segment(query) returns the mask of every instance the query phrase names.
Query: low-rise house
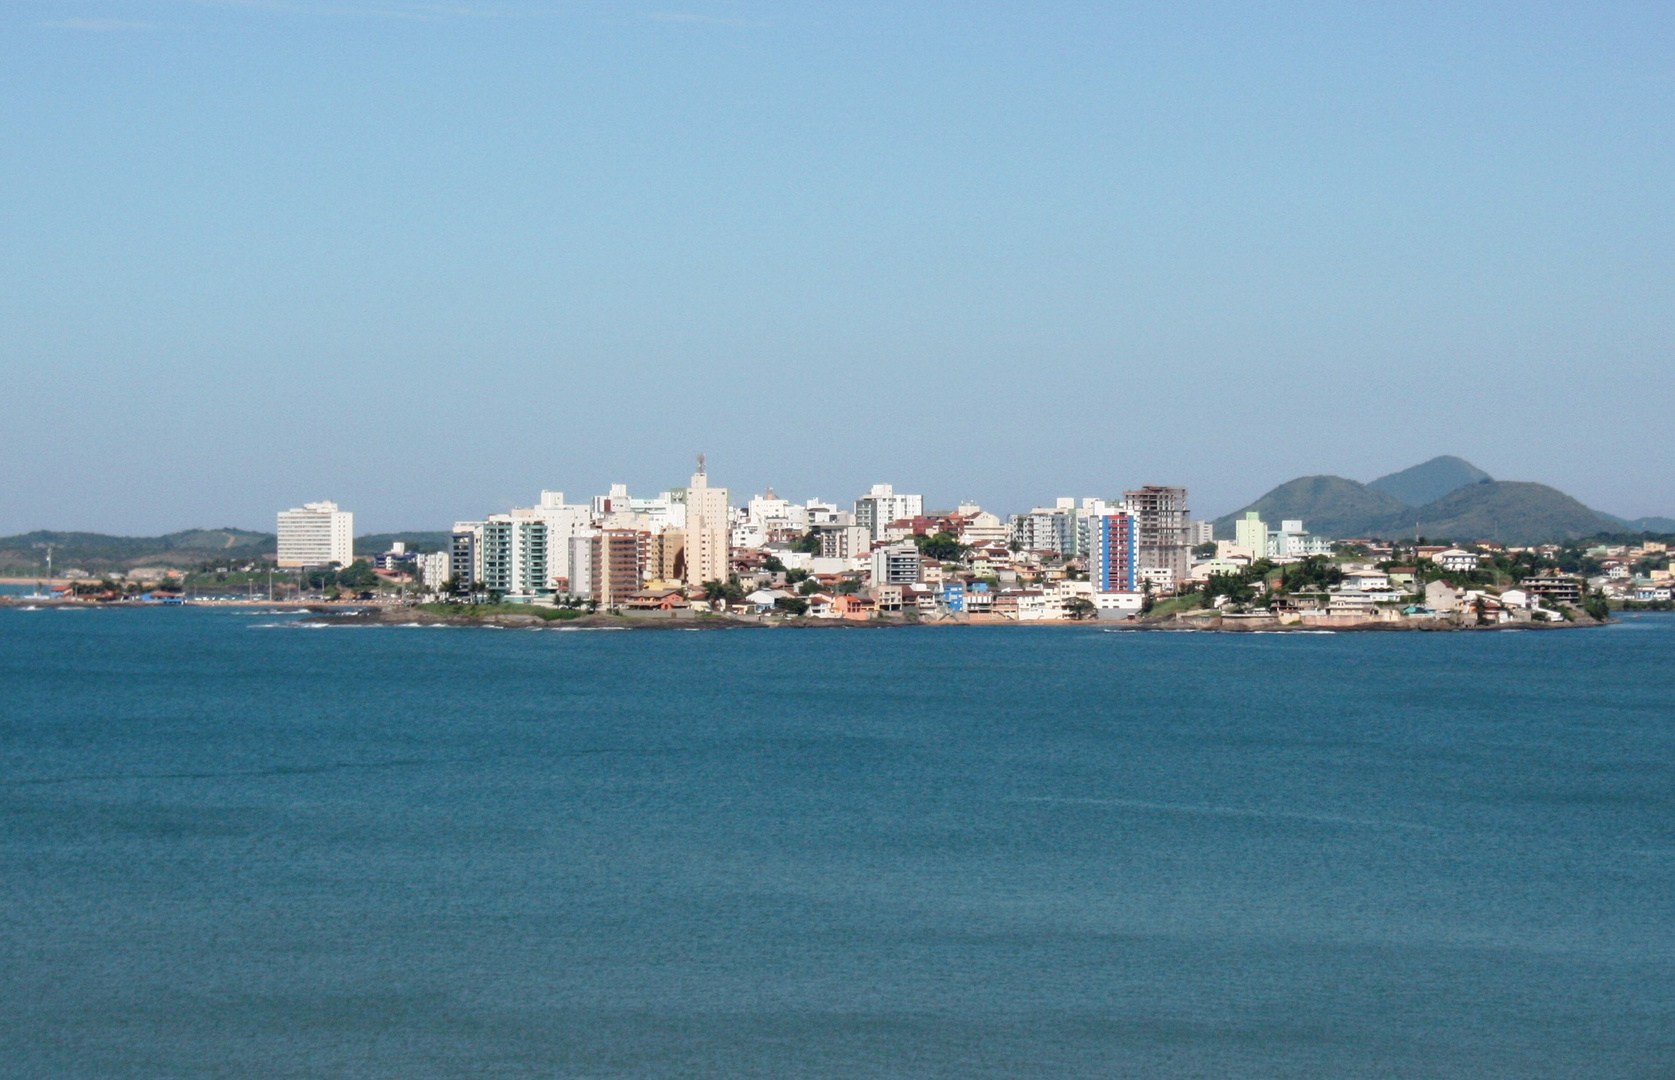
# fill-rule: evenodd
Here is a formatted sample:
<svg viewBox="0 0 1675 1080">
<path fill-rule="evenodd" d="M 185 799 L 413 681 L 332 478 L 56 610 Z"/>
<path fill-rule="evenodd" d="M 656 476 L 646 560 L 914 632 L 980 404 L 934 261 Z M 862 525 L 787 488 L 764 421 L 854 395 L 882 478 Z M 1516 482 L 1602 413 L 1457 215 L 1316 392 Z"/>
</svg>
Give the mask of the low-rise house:
<svg viewBox="0 0 1675 1080">
<path fill-rule="evenodd" d="M 1169 567 L 1142 567 L 1139 571 L 1141 582 L 1150 583 L 1152 594 L 1162 596 L 1171 596 L 1177 591 L 1174 569 Z"/>
<path fill-rule="evenodd" d="M 1344 574 L 1342 585 L 1343 591 L 1390 591 L 1392 582 L 1389 573 L 1375 570 L 1355 570 Z"/>
<path fill-rule="evenodd" d="M 765 612 L 775 609 L 777 599 L 793 595 L 784 589 L 758 589 L 746 595 L 745 603 L 759 612 Z"/>
<path fill-rule="evenodd" d="M 830 598 L 829 613 L 828 617 L 833 617 L 851 620 L 864 620 L 870 617 L 874 610 L 874 605 L 870 600 L 857 594 L 839 594 Z"/>
<path fill-rule="evenodd" d="M 903 586 L 894 584 L 880 584 L 874 586 L 870 591 L 870 596 L 876 610 L 881 613 L 900 613 L 903 609 Z"/>
<path fill-rule="evenodd" d="M 1461 610 L 1469 618 L 1475 616 L 1479 622 L 1503 623 L 1512 621 L 1512 616 L 1503 603 L 1499 595 L 1480 590 L 1466 590 L 1461 599 Z"/>
<path fill-rule="evenodd" d="M 1426 585 L 1424 592 L 1425 606 L 1431 610 L 1440 613 L 1451 613 L 1460 610 L 1461 591 L 1444 581 L 1432 581 Z"/>
<path fill-rule="evenodd" d="M 1376 601 L 1365 593 L 1357 592 L 1336 591 L 1330 594 L 1327 611 L 1331 614 L 1370 614 L 1376 610 Z"/>
<path fill-rule="evenodd" d="M 995 597 L 992 610 L 996 616 L 1023 621 L 1039 621 L 1063 617 L 1063 603 L 1049 597 L 1044 590 L 1031 588 L 1004 590 Z"/>
<path fill-rule="evenodd" d="M 903 610 L 916 610 L 922 613 L 935 613 L 940 605 L 941 589 L 922 584 L 911 584 L 902 586 L 902 602 Z"/>
<path fill-rule="evenodd" d="M 1197 582 L 1207 582 L 1212 576 L 1220 574 L 1238 574 L 1249 567 L 1249 560 L 1241 557 L 1233 558 L 1215 558 L 1196 563 L 1191 568 L 1188 579 Z"/>
<path fill-rule="evenodd" d="M 1520 583 L 1521 588 L 1552 602 L 1573 605 L 1581 605 L 1583 582 L 1579 577 L 1557 573 L 1547 573 L 1538 576 L 1525 578 Z"/>
<path fill-rule="evenodd" d="M 671 611 L 689 609 L 692 604 L 675 589 L 666 590 L 644 590 L 630 596 L 626 606 L 632 610 L 648 610 Z"/>
<path fill-rule="evenodd" d="M 1095 605 L 1097 618 L 1103 620 L 1124 620 L 1137 617 L 1143 610 L 1145 596 L 1140 592 L 1094 592 L 1090 597 Z"/>
<path fill-rule="evenodd" d="M 1480 563 L 1479 555 L 1457 548 L 1452 548 L 1440 552 L 1433 558 L 1434 562 L 1445 570 L 1451 572 L 1467 572 L 1477 569 Z"/>
</svg>

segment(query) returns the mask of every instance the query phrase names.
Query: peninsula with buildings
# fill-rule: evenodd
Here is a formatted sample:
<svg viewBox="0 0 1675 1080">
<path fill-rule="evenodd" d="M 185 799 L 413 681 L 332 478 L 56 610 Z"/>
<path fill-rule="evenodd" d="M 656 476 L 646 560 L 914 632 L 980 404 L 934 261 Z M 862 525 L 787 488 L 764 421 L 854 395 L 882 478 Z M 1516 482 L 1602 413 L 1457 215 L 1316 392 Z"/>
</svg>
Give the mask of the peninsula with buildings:
<svg viewBox="0 0 1675 1080">
<path fill-rule="evenodd" d="M 1116 627 L 1228 630 L 1552 628 L 1598 624 L 1615 608 L 1671 608 L 1670 538 L 1602 533 L 1522 545 L 1469 537 L 1323 536 L 1299 516 L 1269 520 L 1259 507 L 1213 522 L 1192 517 L 1185 487 L 1143 484 L 1113 496 L 1063 497 L 1006 518 L 969 502 L 939 509 L 884 482 L 841 504 L 815 498 L 796 503 L 769 490 L 740 501 L 711 479 L 702 456 L 686 485 L 639 497 L 620 484 L 579 502 L 558 491 L 437 533 L 357 539 L 353 513 L 328 500 L 280 511 L 275 534 L 212 533 L 180 540 L 197 565 L 66 572 L 63 580 L 22 600 L 74 603 L 285 603 L 372 621 L 547 626 L 789 626 L 1100 622 Z M 1456 459 L 1438 459 L 1380 483 L 1412 500 L 1506 499 L 1481 472 Z M 1307 498 L 1327 519 L 1348 520 L 1322 496 L 1355 482 L 1327 477 L 1292 481 L 1255 504 L 1284 510 L 1285 499 Z M 1411 505 L 1383 493 L 1374 508 L 1398 521 Z M 1367 505 L 1367 495 L 1352 491 L 1351 507 Z"/>
</svg>

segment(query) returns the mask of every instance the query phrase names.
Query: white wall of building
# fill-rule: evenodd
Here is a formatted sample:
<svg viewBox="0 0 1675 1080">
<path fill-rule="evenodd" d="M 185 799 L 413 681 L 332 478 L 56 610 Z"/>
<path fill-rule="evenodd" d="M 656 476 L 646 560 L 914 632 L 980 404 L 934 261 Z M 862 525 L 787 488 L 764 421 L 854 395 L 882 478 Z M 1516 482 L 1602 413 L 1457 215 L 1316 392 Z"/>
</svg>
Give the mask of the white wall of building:
<svg viewBox="0 0 1675 1080">
<path fill-rule="evenodd" d="M 280 567 L 325 566 L 334 563 L 347 567 L 353 561 L 353 513 L 339 509 L 334 501 L 321 501 L 284 511 L 277 514 L 277 560 Z"/>
</svg>

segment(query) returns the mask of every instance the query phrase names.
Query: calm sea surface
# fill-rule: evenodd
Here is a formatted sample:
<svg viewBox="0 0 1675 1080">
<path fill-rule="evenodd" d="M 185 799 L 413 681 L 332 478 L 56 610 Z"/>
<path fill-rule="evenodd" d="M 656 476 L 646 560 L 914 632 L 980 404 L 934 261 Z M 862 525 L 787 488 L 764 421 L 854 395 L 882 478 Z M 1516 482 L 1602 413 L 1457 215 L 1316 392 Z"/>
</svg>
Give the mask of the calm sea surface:
<svg viewBox="0 0 1675 1080">
<path fill-rule="evenodd" d="M 1229 636 L 1025 627 L 848 632 L 556 632 L 386 628 L 298 629 L 283 617 L 192 609 L 0 612 L 0 1074 L 9 1077 L 1495 1077 L 1672 1077 L 1675 1064 L 1675 618 L 1651 615 L 1576 633 Z"/>
</svg>

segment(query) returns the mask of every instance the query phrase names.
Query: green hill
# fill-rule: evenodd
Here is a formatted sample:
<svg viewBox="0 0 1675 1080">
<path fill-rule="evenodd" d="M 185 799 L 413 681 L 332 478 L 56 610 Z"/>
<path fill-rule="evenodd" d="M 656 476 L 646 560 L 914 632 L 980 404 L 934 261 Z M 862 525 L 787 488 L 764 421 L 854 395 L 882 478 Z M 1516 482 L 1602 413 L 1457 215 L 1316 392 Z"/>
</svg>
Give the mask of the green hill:
<svg viewBox="0 0 1675 1080">
<path fill-rule="evenodd" d="M 1381 479 L 1382 488 L 1334 476 L 1306 476 L 1280 485 L 1246 508 L 1215 521 L 1217 538 L 1232 538 L 1234 521 L 1249 510 L 1256 510 L 1272 529 L 1285 519 L 1301 519 L 1310 533 L 1333 538 L 1367 537 L 1378 538 L 1424 537 L 1459 542 L 1485 540 L 1517 545 L 1552 542 L 1604 534 L 1667 531 L 1675 522 L 1659 518 L 1645 518 L 1630 522 L 1600 514 L 1565 493 L 1543 484 L 1493 480 L 1460 459 L 1441 458 Z M 1404 504 L 1392 490 L 1412 495 L 1447 485 L 1471 473 L 1480 479 L 1456 486 L 1422 505 Z"/>
<path fill-rule="evenodd" d="M 1638 518 L 1632 520 L 1619 518 L 1602 512 L 1600 516 L 1617 525 L 1616 531 L 1624 533 L 1655 533 L 1660 534 L 1675 533 L 1675 519 L 1655 516 Z"/>
<path fill-rule="evenodd" d="M 367 534 L 354 539 L 354 551 L 358 558 L 380 554 L 389 550 L 393 542 L 405 542 L 408 551 L 427 553 L 448 550 L 451 540 L 451 532 L 441 531 L 413 531 L 379 534 Z"/>
<path fill-rule="evenodd" d="M 54 571 L 77 569 L 96 575 L 139 567 L 194 568 L 207 561 L 239 563 L 274 557 L 277 542 L 274 534 L 228 528 L 215 530 L 188 530 L 155 537 L 129 537 L 77 532 L 39 531 L 0 538 L 0 576 L 29 577 L 44 574 L 47 544 L 52 546 Z M 410 551 L 431 552 L 447 549 L 451 533 L 438 531 L 415 531 L 409 532 L 362 535 L 354 541 L 356 556 L 369 556 L 387 551 L 393 541 L 404 541 Z"/>
<path fill-rule="evenodd" d="M 51 544 L 54 570 L 79 569 L 95 574 L 144 566 L 192 567 L 209 560 L 247 561 L 274 553 L 275 535 L 229 528 L 216 530 L 186 530 L 157 537 L 122 537 L 94 533 L 39 531 L 0 538 L 0 576 L 30 576 L 44 572 L 47 546 Z"/>
<path fill-rule="evenodd" d="M 1372 529 L 1404 510 L 1403 503 L 1392 495 L 1356 481 L 1333 475 L 1319 475 L 1298 478 L 1276 487 L 1252 504 L 1215 522 L 1215 536 L 1231 540 L 1234 532 L 1233 522 L 1252 509 L 1274 528 L 1284 519 L 1301 519 L 1312 533 L 1330 537 L 1369 536 Z"/>
<path fill-rule="evenodd" d="M 1385 492 L 1409 506 L 1424 506 L 1468 485 L 1491 479 L 1489 474 L 1460 458 L 1451 456 L 1439 456 L 1419 465 L 1372 480 L 1367 486 Z"/>
<path fill-rule="evenodd" d="M 1459 489 L 1409 513 L 1415 521 L 1390 520 L 1377 534 L 1383 536 L 1420 535 L 1465 541 L 1475 539 L 1523 545 L 1574 539 L 1614 530 L 1612 523 L 1574 498 L 1548 486 L 1535 483 L 1485 480 Z"/>
</svg>

